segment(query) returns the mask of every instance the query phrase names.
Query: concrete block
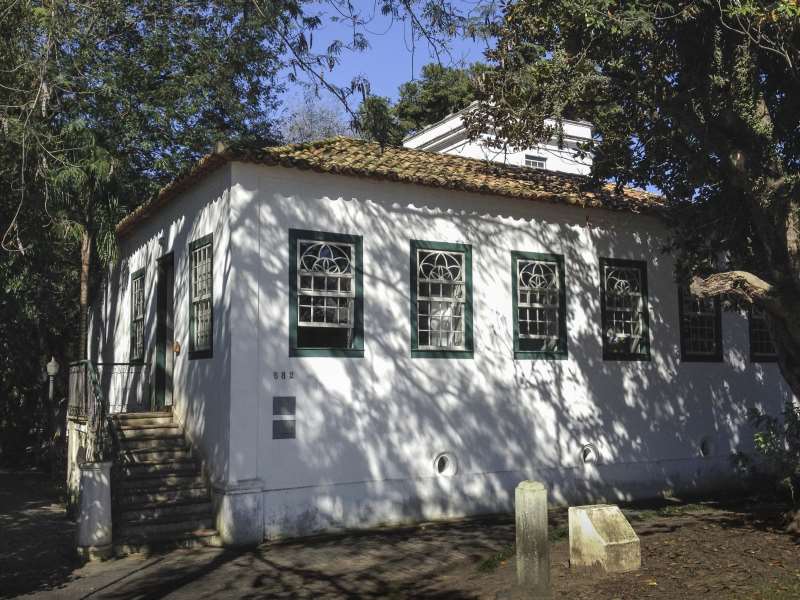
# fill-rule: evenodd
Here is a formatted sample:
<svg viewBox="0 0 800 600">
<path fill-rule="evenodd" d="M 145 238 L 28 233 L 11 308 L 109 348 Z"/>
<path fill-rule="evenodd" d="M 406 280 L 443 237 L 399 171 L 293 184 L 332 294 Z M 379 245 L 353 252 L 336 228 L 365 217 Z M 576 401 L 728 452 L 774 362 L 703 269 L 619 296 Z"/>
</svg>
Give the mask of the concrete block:
<svg viewBox="0 0 800 600">
<path fill-rule="evenodd" d="M 80 474 L 79 485 L 79 502 L 77 518 L 77 552 L 82 558 L 90 560 L 107 558 L 111 556 L 112 544 L 111 470 L 112 462 L 82 463 L 79 467 Z"/>
<path fill-rule="evenodd" d="M 607 572 L 627 572 L 637 570 L 641 567 L 641 551 L 639 538 L 619 508 L 614 505 L 589 505 L 569 508 L 570 567 L 601 568 Z"/>
<path fill-rule="evenodd" d="M 523 591 L 523 597 L 539 599 L 551 598 L 550 583 L 550 570 L 548 528 L 547 489 L 542 483 L 533 481 L 523 481 L 517 487 L 515 493 L 516 538 L 517 595 Z"/>
</svg>

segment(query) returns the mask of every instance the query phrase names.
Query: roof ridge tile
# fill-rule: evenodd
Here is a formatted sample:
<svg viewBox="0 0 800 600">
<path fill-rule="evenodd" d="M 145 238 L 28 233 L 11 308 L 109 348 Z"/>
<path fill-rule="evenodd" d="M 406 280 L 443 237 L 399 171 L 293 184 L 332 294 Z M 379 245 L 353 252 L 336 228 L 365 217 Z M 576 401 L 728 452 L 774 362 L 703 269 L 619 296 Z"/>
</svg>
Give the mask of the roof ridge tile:
<svg viewBox="0 0 800 600">
<path fill-rule="evenodd" d="M 222 151 L 205 155 L 161 190 L 154 198 L 138 207 L 117 224 L 117 235 L 125 235 L 138 223 L 157 212 L 159 208 L 212 171 L 229 162 L 237 161 L 392 181 L 530 200 L 549 200 L 570 205 L 591 206 L 619 211 L 659 213 L 665 206 L 663 198 L 637 188 L 624 188 L 621 194 L 611 182 L 597 185 L 588 177 L 531 168 L 401 147 L 381 146 L 375 142 L 339 136 L 304 143 L 265 147 L 225 147 Z"/>
</svg>

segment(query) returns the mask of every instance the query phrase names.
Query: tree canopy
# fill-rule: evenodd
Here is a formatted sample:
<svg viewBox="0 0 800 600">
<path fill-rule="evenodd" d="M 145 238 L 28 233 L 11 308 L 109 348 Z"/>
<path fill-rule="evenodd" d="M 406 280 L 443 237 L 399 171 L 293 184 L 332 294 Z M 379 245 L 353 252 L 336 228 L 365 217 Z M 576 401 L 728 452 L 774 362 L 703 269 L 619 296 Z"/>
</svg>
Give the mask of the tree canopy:
<svg viewBox="0 0 800 600">
<path fill-rule="evenodd" d="M 800 395 L 800 201 L 798 182 L 800 147 L 800 7 L 791 0 L 773 2 L 708 0 L 623 2 L 616 0 L 523 0 L 507 5 L 502 25 L 496 27 L 497 45 L 488 55 L 490 69 L 481 77 L 480 106 L 469 118 L 474 133 L 492 122 L 499 140 L 519 146 L 560 133 L 558 125 L 549 131 L 544 118 L 583 118 L 595 124 L 595 143 L 584 149 L 595 154 L 593 177 L 629 184 L 658 186 L 668 202 L 675 250 L 683 279 L 691 274 L 707 277 L 691 286 L 695 294 L 732 294 L 742 301 L 762 306 L 769 313 L 782 371 L 796 394 Z"/>
<path fill-rule="evenodd" d="M 85 356 L 86 315 L 98 263 L 115 258 L 114 226 L 118 219 L 214 146 L 215 141 L 268 144 L 281 138 L 277 110 L 286 83 L 302 80 L 345 103 L 368 90 L 368 81 L 360 77 L 338 87 L 327 77 L 348 51 L 367 50 L 370 14 L 351 3 L 337 3 L 334 17 L 324 17 L 319 4 L 306 0 L 201 0 L 196 2 L 19 0 L 0 6 L 0 216 L 2 220 L 0 263 L 3 350 L 12 358 L 0 367 L 0 396 L 6 404 L 0 412 L 0 438 L 10 440 L 11 415 L 32 415 L 41 403 L 41 371 L 51 353 L 63 362 Z M 430 0 L 381 1 L 379 13 L 397 21 L 413 21 L 413 38 L 429 37 L 434 48 L 441 48 L 438 41 L 469 22 Z M 322 47 L 314 44 L 314 32 L 324 24 L 323 18 L 345 20 L 353 32 Z M 68 302 L 69 294 L 76 294 L 76 303 Z"/>
<path fill-rule="evenodd" d="M 468 106 L 475 97 L 475 81 L 484 67 L 480 63 L 464 68 L 444 66 L 434 62 L 423 66 L 420 78 L 400 84 L 397 103 L 392 103 L 388 97 L 368 96 L 361 103 L 353 120 L 355 131 L 364 138 L 377 141 L 383 145 L 400 145 L 405 137 Z"/>
<path fill-rule="evenodd" d="M 351 124 L 340 106 L 322 102 L 319 98 L 307 97 L 303 103 L 295 107 L 281 120 L 279 128 L 281 140 L 286 143 L 299 143 L 339 136 L 353 135 Z"/>
<path fill-rule="evenodd" d="M 483 68 L 480 62 L 465 68 L 449 67 L 434 62 L 423 66 L 420 78 L 400 85 L 399 98 L 393 110 L 405 135 L 414 132 L 468 106 L 475 97 L 474 82 Z"/>
</svg>

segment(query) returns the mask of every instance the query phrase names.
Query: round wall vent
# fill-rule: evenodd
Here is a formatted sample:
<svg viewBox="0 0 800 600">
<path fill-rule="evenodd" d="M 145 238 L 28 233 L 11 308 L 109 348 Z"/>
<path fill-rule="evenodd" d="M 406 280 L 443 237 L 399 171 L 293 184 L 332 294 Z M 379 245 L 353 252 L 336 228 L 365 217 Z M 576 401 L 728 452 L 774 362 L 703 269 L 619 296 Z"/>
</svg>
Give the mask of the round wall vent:
<svg viewBox="0 0 800 600">
<path fill-rule="evenodd" d="M 580 454 L 581 461 L 585 464 L 593 464 L 599 462 L 599 454 L 596 448 L 593 444 L 588 443 L 583 445 L 581 449 Z"/>
<path fill-rule="evenodd" d="M 706 458 L 710 457 L 713 453 L 713 442 L 709 436 L 704 436 L 700 441 L 699 447 L 701 456 Z"/>
<path fill-rule="evenodd" d="M 457 464 L 454 456 L 449 452 L 442 452 L 436 456 L 433 462 L 434 473 L 439 476 L 452 476 L 456 474 L 457 470 Z"/>
</svg>

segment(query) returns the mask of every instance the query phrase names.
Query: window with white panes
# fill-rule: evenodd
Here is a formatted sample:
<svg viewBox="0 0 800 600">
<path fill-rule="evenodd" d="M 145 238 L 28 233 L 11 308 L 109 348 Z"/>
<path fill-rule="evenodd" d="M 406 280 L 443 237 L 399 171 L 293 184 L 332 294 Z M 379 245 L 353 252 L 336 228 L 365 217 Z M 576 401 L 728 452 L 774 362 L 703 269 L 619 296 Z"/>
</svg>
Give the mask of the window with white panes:
<svg viewBox="0 0 800 600">
<path fill-rule="evenodd" d="M 769 327 L 768 318 L 766 312 L 762 309 L 753 305 L 749 312 L 749 326 L 750 348 L 751 361 L 756 362 L 770 362 L 776 360 L 777 354 Z"/>
<path fill-rule="evenodd" d="M 298 240 L 298 324 L 299 328 L 298 335 L 300 346 L 321 345 L 327 347 L 350 347 L 353 337 L 355 292 L 354 285 L 353 244 L 321 242 L 308 240 Z M 324 344 L 314 343 L 314 338 L 325 338 Z"/>
<path fill-rule="evenodd" d="M 611 259 L 601 259 L 601 294 L 603 353 L 605 359 L 638 360 L 649 360 L 649 324 L 647 300 L 646 262 Z"/>
<path fill-rule="evenodd" d="M 362 237 L 343 234 L 290 230 L 290 236 L 292 268 L 290 276 L 292 320 L 290 338 L 292 355 L 318 355 L 363 356 L 363 306 L 361 277 Z"/>
<path fill-rule="evenodd" d="M 443 352 L 472 353 L 472 301 L 471 278 L 471 247 L 461 244 L 412 241 L 412 355 L 417 356 L 444 356 Z"/>
<path fill-rule="evenodd" d="M 144 360 L 145 349 L 144 338 L 145 304 L 145 270 L 142 269 L 131 275 L 131 343 L 130 358 L 131 362 L 140 362 Z"/>
<path fill-rule="evenodd" d="M 512 252 L 514 307 L 514 349 L 516 358 L 562 358 L 566 356 L 567 346 L 566 340 L 564 260 L 560 255 Z"/>
<path fill-rule="evenodd" d="M 213 239 L 211 234 L 191 243 L 190 249 L 190 358 L 207 358 L 212 355 L 213 347 Z"/>
<path fill-rule="evenodd" d="M 546 158 L 544 157 L 532 155 L 525 155 L 524 162 L 525 162 L 525 166 L 540 169 L 546 169 Z"/>
<path fill-rule="evenodd" d="M 682 359 L 686 361 L 722 361 L 721 321 L 720 307 L 718 298 L 699 298 L 691 294 L 688 289 L 679 289 L 681 350 Z"/>
</svg>

